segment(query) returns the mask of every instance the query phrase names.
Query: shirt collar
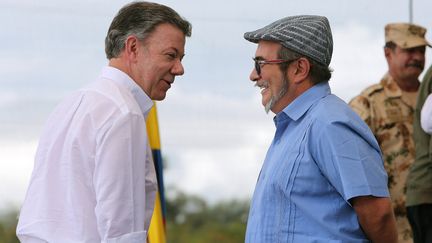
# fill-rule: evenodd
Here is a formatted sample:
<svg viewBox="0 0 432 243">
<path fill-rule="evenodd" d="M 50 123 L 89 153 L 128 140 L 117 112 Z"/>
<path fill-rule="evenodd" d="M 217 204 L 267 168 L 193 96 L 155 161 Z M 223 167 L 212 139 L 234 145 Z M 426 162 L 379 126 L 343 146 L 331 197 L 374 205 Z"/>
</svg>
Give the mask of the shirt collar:
<svg viewBox="0 0 432 243">
<path fill-rule="evenodd" d="M 276 115 L 276 121 L 283 119 L 289 118 L 295 121 L 305 114 L 310 107 L 318 100 L 325 96 L 330 94 L 331 92 L 328 82 L 323 82 L 314 85 L 303 93 L 292 102 L 281 112 Z"/>
<path fill-rule="evenodd" d="M 153 103 L 149 96 L 143 91 L 141 87 L 137 85 L 135 81 L 131 78 L 124 72 L 116 68 L 109 66 L 103 68 L 101 76 L 103 78 L 109 79 L 116 83 L 116 84 L 120 85 L 130 91 L 140 107 L 141 110 L 146 118 L 148 114 L 153 105 Z"/>
<path fill-rule="evenodd" d="M 388 73 L 382 78 L 381 82 L 381 86 L 382 85 L 387 96 L 388 97 L 400 97 L 402 96 L 402 92 L 398 85 L 394 80 L 392 76 Z"/>
</svg>

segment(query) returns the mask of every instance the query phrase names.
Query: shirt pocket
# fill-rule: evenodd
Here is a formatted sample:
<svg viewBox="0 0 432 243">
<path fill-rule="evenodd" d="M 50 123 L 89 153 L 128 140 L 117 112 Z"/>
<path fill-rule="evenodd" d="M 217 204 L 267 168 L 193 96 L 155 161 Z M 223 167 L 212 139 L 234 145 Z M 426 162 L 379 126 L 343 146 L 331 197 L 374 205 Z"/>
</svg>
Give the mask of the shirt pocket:
<svg viewBox="0 0 432 243">
<path fill-rule="evenodd" d="M 293 189 L 293 185 L 299 172 L 299 168 L 302 163 L 309 163 L 309 156 L 306 154 L 307 150 L 305 143 L 305 131 L 300 134 L 298 134 L 294 137 L 300 138 L 294 141 L 291 139 L 285 138 L 284 146 L 279 149 L 279 155 L 274 157 L 273 163 L 274 167 L 272 170 L 274 178 L 273 178 L 275 186 L 287 197 L 289 197 L 289 195 Z"/>
<path fill-rule="evenodd" d="M 275 162 L 275 168 L 273 168 L 273 176 L 274 186 L 284 194 L 288 195 L 292 190 L 292 186 L 295 180 L 296 175 L 298 171 L 298 167 L 302 156 L 301 155 L 298 147 L 292 148 L 286 150 Z"/>
</svg>

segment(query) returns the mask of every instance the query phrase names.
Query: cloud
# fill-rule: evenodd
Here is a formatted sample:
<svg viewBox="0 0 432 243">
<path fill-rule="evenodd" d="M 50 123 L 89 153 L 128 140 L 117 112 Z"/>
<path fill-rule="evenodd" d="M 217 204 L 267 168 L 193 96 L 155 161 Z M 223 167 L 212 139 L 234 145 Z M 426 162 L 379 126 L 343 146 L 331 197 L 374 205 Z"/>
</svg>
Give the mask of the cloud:
<svg viewBox="0 0 432 243">
<path fill-rule="evenodd" d="M 388 0 L 380 1 L 358 1 L 352 2 L 308 0 L 301 4 L 293 5 L 286 1 L 277 1 L 267 4 L 257 0 L 246 1 L 198 1 L 188 4 L 178 1 L 161 1 L 177 10 L 193 23 L 193 35 L 186 43 L 185 75 L 177 79 L 166 100 L 158 104 L 162 151 L 168 165 L 165 176 L 166 182 L 190 193 L 196 193 L 212 200 L 234 197 L 246 197 L 251 195 L 260 168 L 274 133 L 273 117 L 264 113 L 259 92 L 247 78 L 253 67 L 251 58 L 255 52 L 256 45 L 245 41 L 242 36 L 244 32 L 262 27 L 274 20 L 291 14 L 318 14 L 328 16 L 332 27 L 335 46 L 331 65 L 335 70 L 330 84 L 334 93 L 347 101 L 369 85 L 378 82 L 387 69 L 382 49 L 384 24 L 391 21 L 406 21 L 405 2 Z M 109 2 L 97 0 L 59 5 L 57 1 L 45 0 L 37 1 L 13 1 L 7 0 L 0 3 L 0 21 L 13 24 L 4 25 L 0 35 L 4 42 L 0 49 L 0 72 L 2 77 L 0 81 L 0 167 L 1 189 L 0 204 L 7 201 L 19 202 L 23 197 L 32 166 L 37 137 L 45 119 L 62 97 L 95 78 L 101 68 L 106 62 L 103 51 L 103 39 L 112 17 L 120 7 L 128 1 Z M 430 9 L 431 1 L 415 2 L 415 21 L 425 26 L 431 23 L 431 18 L 424 9 Z M 387 14 L 381 11 L 390 5 L 398 7 Z M 431 54 L 429 49 L 427 65 L 430 65 Z M 430 40 L 432 35 L 430 29 L 427 34 Z"/>
<path fill-rule="evenodd" d="M 11 205 L 18 207 L 21 203 L 23 201 L 30 177 L 33 166 L 33 159 L 36 149 L 37 141 L 32 141 L 26 142 L 0 141 L 0 176 L 1 180 L 0 187 L 0 210 L 8 208 Z"/>
<path fill-rule="evenodd" d="M 272 115 L 265 115 L 260 100 L 259 90 L 253 87 L 245 73 L 241 80 L 226 86 L 229 90 L 234 85 L 238 89 L 243 89 L 244 96 L 229 95 L 227 91 L 222 94 L 210 89 L 195 90 L 191 91 L 179 81 L 170 91 L 166 100 L 158 104 L 162 144 L 162 151 L 166 156 L 168 165 L 165 176 L 167 185 L 175 186 L 190 193 L 198 194 L 212 200 L 226 199 L 232 197 L 247 197 L 252 195 L 254 185 L 266 152 L 274 133 L 274 126 L 272 122 Z M 379 81 L 386 71 L 387 67 L 382 48 L 383 44 L 383 34 L 375 32 L 363 25 L 355 22 L 350 22 L 333 29 L 335 46 L 332 64 L 335 70 L 333 77 L 330 83 L 334 92 L 347 102 L 368 86 Z M 193 79 L 188 82 L 206 82 L 206 75 L 199 80 Z M 234 73 L 235 69 L 228 72 Z"/>
<path fill-rule="evenodd" d="M 383 52 L 384 38 L 382 33 L 373 32 L 365 26 L 358 23 L 351 22 L 333 29 L 334 46 L 334 50 L 332 62 L 330 66 L 334 68 L 333 76 L 330 83 L 334 93 L 338 95 L 347 102 L 356 95 L 358 95 L 364 89 L 371 84 L 378 83 L 382 76 L 386 73 L 387 67 Z"/>
<path fill-rule="evenodd" d="M 252 194 L 261 165 L 261 159 L 264 155 L 265 147 L 259 148 L 255 147 L 257 143 L 252 142 L 243 148 L 238 146 L 228 149 L 214 149 L 210 150 L 197 148 L 198 149 L 189 149 L 184 151 L 176 157 L 176 161 L 172 161 L 168 159 L 168 167 L 165 173 L 166 185 L 173 186 L 191 194 L 199 195 L 213 202 L 220 200 L 226 200 L 232 198 L 249 198 Z"/>
</svg>

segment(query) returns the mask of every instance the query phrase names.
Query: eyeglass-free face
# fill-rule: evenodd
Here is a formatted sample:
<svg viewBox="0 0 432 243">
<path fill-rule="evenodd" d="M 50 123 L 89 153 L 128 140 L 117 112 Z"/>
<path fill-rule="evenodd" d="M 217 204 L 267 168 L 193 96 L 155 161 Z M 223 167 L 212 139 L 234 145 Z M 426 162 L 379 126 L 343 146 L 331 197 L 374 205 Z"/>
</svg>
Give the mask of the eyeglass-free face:
<svg viewBox="0 0 432 243">
<path fill-rule="evenodd" d="M 261 68 L 266 64 L 278 64 L 290 62 L 294 61 L 296 59 L 291 60 L 277 59 L 270 60 L 266 60 L 255 58 L 253 58 L 255 65 L 255 69 L 258 75 L 261 75 Z"/>
</svg>

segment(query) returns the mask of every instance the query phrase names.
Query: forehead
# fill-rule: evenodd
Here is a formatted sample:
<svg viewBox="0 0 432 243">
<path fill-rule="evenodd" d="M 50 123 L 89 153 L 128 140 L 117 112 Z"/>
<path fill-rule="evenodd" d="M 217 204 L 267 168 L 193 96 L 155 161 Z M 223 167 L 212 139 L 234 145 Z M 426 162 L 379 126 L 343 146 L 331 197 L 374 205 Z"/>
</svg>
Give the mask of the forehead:
<svg viewBox="0 0 432 243">
<path fill-rule="evenodd" d="M 403 48 L 397 45 L 396 46 L 396 53 L 411 53 L 418 52 L 416 51 L 423 52 L 424 54 L 426 47 L 427 46 L 420 46 L 409 48 Z"/>
<path fill-rule="evenodd" d="M 149 47 L 162 49 L 166 49 L 173 48 L 180 52 L 184 53 L 185 37 L 183 32 L 175 26 L 170 24 L 165 23 L 157 26 L 156 27 L 147 38 L 145 42 Z"/>
<path fill-rule="evenodd" d="M 280 50 L 281 46 L 281 44 L 277 42 L 271 41 L 262 40 L 258 42 L 258 44 L 257 49 L 255 55 L 256 53 L 256 57 L 277 57 L 278 51 Z"/>
</svg>

